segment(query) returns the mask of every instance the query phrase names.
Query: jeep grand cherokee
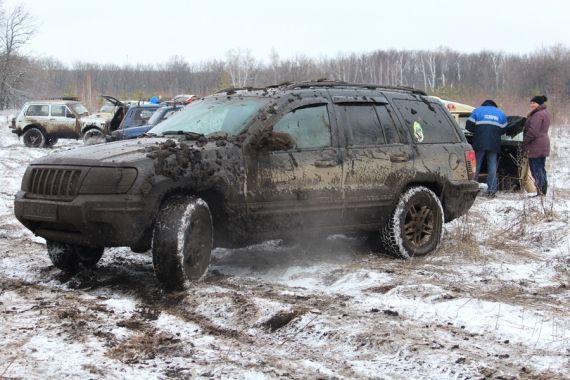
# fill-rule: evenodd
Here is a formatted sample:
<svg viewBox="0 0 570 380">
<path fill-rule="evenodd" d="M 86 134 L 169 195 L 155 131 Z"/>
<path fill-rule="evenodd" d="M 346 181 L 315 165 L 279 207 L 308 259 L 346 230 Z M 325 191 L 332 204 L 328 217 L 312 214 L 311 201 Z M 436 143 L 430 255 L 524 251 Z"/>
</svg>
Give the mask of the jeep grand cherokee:
<svg viewBox="0 0 570 380">
<path fill-rule="evenodd" d="M 41 158 L 31 163 L 24 175 L 21 188 L 15 199 L 15 215 L 26 227 L 46 240 L 48 253 L 54 265 L 65 271 L 96 264 L 106 247 L 127 246 L 137 253 L 152 250 L 155 273 L 166 288 L 180 288 L 205 274 L 213 246 L 237 247 L 268 239 L 335 233 L 377 234 L 383 251 L 404 258 L 434 252 L 442 237 L 443 224 L 467 212 L 476 197 L 478 185 L 472 178 L 475 166 L 474 153 L 451 116 L 439 101 L 418 90 L 322 81 L 298 83 L 258 89 L 228 89 L 194 102 L 178 113 L 151 130 L 148 138 L 84 147 Z"/>
</svg>

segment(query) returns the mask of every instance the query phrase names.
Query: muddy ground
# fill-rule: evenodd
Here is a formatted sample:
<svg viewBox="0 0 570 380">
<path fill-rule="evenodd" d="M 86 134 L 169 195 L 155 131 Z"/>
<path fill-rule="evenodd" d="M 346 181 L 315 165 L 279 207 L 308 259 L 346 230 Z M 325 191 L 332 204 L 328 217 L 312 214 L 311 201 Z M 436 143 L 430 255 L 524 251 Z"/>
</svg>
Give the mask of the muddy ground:
<svg viewBox="0 0 570 380">
<path fill-rule="evenodd" d="M 206 278 L 184 293 L 163 293 L 154 277 L 150 253 L 136 254 L 125 248 L 108 248 L 97 268 L 68 277 L 52 266 L 46 254 L 45 241 L 24 229 L 13 216 L 12 202 L 26 164 L 35 157 L 82 144 L 73 140 L 61 141 L 52 149 L 27 149 L 0 124 L 0 378 L 380 378 L 424 378 L 563 379 L 570 375 L 570 168 L 570 141 L 562 136 L 550 161 L 551 192 L 544 200 L 519 193 L 500 193 L 496 199 L 478 199 L 467 217 L 447 224 L 443 246 L 435 255 L 405 261 L 374 253 L 360 240 L 339 235 L 291 247 L 275 241 L 236 250 L 215 249 Z"/>
</svg>

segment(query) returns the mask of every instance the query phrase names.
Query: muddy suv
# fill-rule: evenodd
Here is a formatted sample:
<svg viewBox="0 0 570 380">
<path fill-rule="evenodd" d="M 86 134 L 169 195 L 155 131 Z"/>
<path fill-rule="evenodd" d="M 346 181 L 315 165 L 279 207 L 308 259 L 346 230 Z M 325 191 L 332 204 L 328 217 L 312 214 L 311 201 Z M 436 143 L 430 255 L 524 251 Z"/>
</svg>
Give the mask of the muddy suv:
<svg viewBox="0 0 570 380">
<path fill-rule="evenodd" d="M 85 147 L 37 159 L 27 168 L 15 200 L 15 214 L 19 221 L 36 234 L 46 239 L 48 253 L 55 266 L 66 271 L 96 264 L 106 247 L 127 246 L 136 252 L 152 251 L 155 274 L 167 288 L 179 288 L 205 274 L 213 247 L 238 247 L 269 239 L 309 239 L 318 234 L 344 233 L 379 236 L 380 251 L 406 258 L 435 251 L 442 237 L 443 224 L 467 212 L 473 203 L 479 188 L 474 180 L 475 155 L 458 126 L 439 101 L 418 90 L 332 82 L 307 82 L 260 89 L 229 89 L 196 101 L 151 130 L 146 138 Z"/>
<path fill-rule="evenodd" d="M 81 135 L 81 118 L 89 114 L 87 109 L 78 101 L 66 100 L 47 100 L 43 101 L 26 102 L 19 113 L 12 121 L 12 132 L 16 134 L 23 139 L 24 144 L 29 147 L 48 147 L 52 146 L 61 138 L 78 139 Z"/>
</svg>

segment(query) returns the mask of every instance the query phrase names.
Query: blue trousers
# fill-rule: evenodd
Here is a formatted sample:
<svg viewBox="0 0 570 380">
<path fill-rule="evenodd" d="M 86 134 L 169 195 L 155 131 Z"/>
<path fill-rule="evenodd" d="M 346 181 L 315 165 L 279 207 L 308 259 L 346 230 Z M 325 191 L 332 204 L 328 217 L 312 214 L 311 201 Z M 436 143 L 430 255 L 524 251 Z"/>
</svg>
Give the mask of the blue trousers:
<svg viewBox="0 0 570 380">
<path fill-rule="evenodd" d="M 547 181 L 547 174 L 545 168 L 545 163 L 546 157 L 540 157 L 536 158 L 528 158 L 529 163 L 529 167 L 534 178 L 537 187 L 538 187 L 542 190 Z"/>
<path fill-rule="evenodd" d="M 475 178 L 477 179 L 479 175 L 482 165 L 485 159 L 487 163 L 487 184 L 489 193 L 493 193 L 497 192 L 498 188 L 497 172 L 498 160 L 498 153 L 492 151 L 485 150 L 481 151 L 476 151 L 476 169 Z"/>
</svg>

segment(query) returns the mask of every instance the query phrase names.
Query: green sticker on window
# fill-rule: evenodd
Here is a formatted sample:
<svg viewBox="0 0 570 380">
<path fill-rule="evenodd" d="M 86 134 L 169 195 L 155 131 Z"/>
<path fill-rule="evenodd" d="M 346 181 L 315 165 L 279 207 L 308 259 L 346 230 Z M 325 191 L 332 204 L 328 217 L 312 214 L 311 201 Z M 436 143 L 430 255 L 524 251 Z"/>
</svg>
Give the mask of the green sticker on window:
<svg viewBox="0 0 570 380">
<path fill-rule="evenodd" d="M 413 135 L 417 142 L 422 142 L 424 138 L 423 130 L 421 124 L 417 121 L 416 120 L 413 124 Z"/>
</svg>

